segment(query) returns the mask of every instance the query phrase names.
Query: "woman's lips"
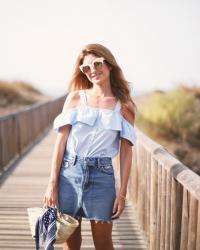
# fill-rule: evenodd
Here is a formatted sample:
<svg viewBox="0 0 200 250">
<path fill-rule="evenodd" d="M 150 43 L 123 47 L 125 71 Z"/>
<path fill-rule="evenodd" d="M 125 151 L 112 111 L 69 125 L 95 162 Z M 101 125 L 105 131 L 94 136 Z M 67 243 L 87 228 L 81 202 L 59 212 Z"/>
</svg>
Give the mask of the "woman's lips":
<svg viewBox="0 0 200 250">
<path fill-rule="evenodd" d="M 99 78 L 101 75 L 101 73 L 93 75 L 90 77 L 95 78 Z"/>
</svg>

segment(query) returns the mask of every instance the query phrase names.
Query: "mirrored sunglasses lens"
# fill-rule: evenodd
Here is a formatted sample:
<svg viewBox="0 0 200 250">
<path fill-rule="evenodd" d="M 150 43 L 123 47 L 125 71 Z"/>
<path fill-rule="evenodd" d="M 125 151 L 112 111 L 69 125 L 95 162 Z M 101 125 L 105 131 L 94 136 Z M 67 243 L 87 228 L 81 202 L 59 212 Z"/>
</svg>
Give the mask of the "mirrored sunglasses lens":
<svg viewBox="0 0 200 250">
<path fill-rule="evenodd" d="M 103 63 L 101 61 L 98 61 L 94 62 L 94 68 L 98 70 L 99 69 L 102 67 Z"/>
<path fill-rule="evenodd" d="M 83 66 L 82 68 L 82 72 L 85 74 L 90 70 L 90 66 Z"/>
</svg>

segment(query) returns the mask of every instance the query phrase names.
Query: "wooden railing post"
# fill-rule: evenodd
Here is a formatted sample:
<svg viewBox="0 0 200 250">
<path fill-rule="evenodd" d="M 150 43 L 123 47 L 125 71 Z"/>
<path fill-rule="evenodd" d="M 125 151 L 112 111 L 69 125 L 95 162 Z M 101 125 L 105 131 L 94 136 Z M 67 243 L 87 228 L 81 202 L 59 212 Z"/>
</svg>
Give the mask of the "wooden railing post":
<svg viewBox="0 0 200 250">
<path fill-rule="evenodd" d="M 150 250 L 157 250 L 156 236 L 157 234 L 157 208 L 158 210 L 157 204 L 158 186 L 158 167 L 157 169 L 158 164 L 156 160 L 152 158 L 151 169 L 151 194 L 150 201 L 151 199 L 150 208 Z"/>
</svg>

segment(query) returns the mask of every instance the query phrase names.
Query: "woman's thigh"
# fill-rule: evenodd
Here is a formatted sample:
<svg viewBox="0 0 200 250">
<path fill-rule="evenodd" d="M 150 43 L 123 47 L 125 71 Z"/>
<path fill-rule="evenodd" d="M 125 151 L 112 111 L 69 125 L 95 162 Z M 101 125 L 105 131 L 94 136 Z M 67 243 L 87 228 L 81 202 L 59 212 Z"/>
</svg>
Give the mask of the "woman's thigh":
<svg viewBox="0 0 200 250">
<path fill-rule="evenodd" d="M 63 247 L 64 250 L 72 249 L 75 250 L 80 250 L 82 240 L 81 231 L 81 226 L 82 218 L 77 218 L 79 222 L 79 225 L 74 232 L 68 239 L 64 244 Z"/>
<path fill-rule="evenodd" d="M 96 222 L 93 220 L 91 220 L 91 226 L 92 234 L 96 250 L 102 249 L 107 250 L 113 250 L 112 235 L 112 229 L 113 225 L 111 221 L 111 223 L 105 222 L 102 223 L 100 220 L 100 222 Z"/>
</svg>

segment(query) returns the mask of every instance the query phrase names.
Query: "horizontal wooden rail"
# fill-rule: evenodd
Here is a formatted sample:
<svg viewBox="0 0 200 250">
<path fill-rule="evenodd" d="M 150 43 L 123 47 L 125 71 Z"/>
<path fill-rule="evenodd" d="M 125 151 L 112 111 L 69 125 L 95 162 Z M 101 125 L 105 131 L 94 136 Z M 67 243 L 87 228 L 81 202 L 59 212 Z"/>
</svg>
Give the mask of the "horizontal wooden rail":
<svg viewBox="0 0 200 250">
<path fill-rule="evenodd" d="M 139 221 L 149 243 L 150 250 L 200 250 L 200 177 L 179 161 L 163 147 L 152 140 L 136 128 L 137 130 L 138 139 L 136 145 L 133 149 L 133 163 L 128 190 L 128 196 L 135 207 L 137 212 Z"/>
<path fill-rule="evenodd" d="M 45 131 L 47 129 L 52 126 L 52 122 L 56 115 L 60 112 L 64 102 L 65 96 L 40 104 L 37 104 L 27 109 L 20 111 L 4 116 L 0 117 L 0 174 L 2 174 L 11 164 L 14 161 L 26 151 Z"/>
</svg>

